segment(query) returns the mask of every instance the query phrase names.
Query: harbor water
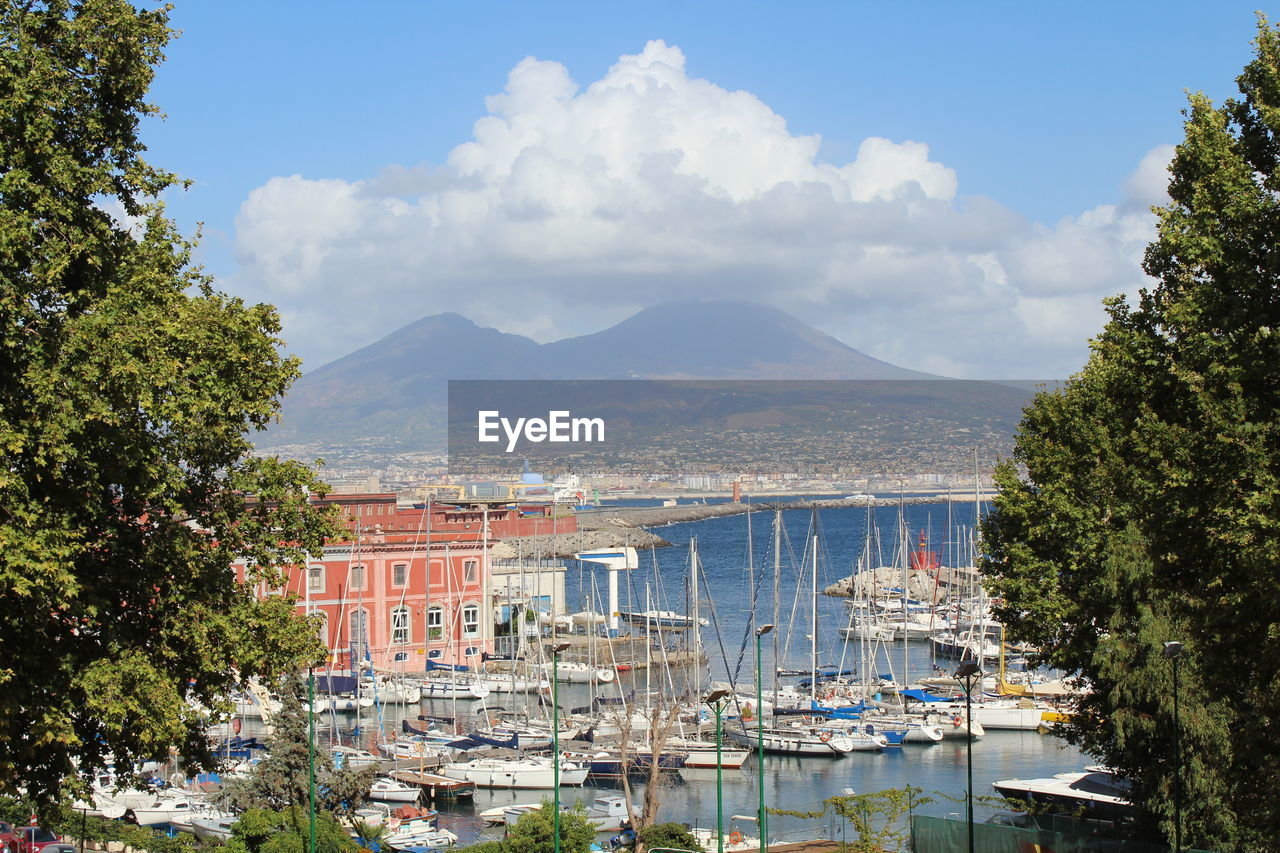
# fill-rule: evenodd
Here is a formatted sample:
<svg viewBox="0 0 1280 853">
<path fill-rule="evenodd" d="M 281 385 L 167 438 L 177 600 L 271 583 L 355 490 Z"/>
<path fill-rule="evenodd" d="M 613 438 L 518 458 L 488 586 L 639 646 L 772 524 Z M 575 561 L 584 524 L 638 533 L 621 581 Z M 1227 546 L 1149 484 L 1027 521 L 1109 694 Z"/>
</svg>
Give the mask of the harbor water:
<svg viewBox="0 0 1280 853">
<path fill-rule="evenodd" d="M 657 531 L 675 546 L 641 555 L 640 567 L 620 582 L 620 609 L 693 611 L 689 542 L 696 537 L 700 563 L 697 610 L 709 624 L 701 630 L 706 665 L 666 671 L 658 664 L 621 674 L 616 684 L 600 688 L 561 684 L 557 692 L 561 709 L 587 705 L 598 695 L 640 697 L 651 691 L 695 695 L 713 682 L 732 681 L 744 696 L 755 692 L 755 641 L 751 626 L 774 622 L 778 628 L 762 642 L 764 693 L 769 694 L 775 669 L 806 670 L 812 665 L 810 637 L 816 635 L 818 664 L 859 671 L 870 655 L 839 635 L 849 613 L 843 601 L 818 594 L 816 632 L 813 627 L 813 542 L 817 536 L 818 591 L 852 572 L 870 541 L 875 566 L 901 565 L 903 548 L 917 549 L 923 535 L 926 549 L 937 552 L 943 565 L 969 565 L 974 509 L 972 502 L 898 507 L 820 509 L 816 535 L 808 509 L 782 512 L 781 569 L 774 574 L 773 512 L 730 516 L 662 527 Z M 990 795 L 993 780 L 1047 776 L 1081 768 L 1089 760 L 1056 736 L 1034 732 L 991 731 L 971 744 L 953 738 L 934 745 L 912 745 L 830 759 L 766 755 L 763 766 L 766 806 L 787 811 L 821 811 L 823 799 L 853 792 L 861 794 L 909 786 L 921 790 L 920 814 L 963 816 L 970 746 L 975 796 Z M 485 717 L 495 708 L 538 710 L 536 696 L 493 694 L 485 701 L 426 701 L 412 708 L 390 705 L 375 713 L 328 715 L 320 735 L 322 739 L 371 747 L 400 729 L 400 721 L 426 714 L 468 721 Z M 717 814 L 716 771 L 702 769 L 664 777 L 659 819 L 714 828 Z M 495 806 L 539 801 L 550 796 L 546 791 L 480 789 L 472 802 L 440 803 L 440 825 L 457 833 L 461 844 L 501 835 L 501 828 L 485 827 L 477 813 Z M 899 642 L 875 647 L 871 674 L 910 679 L 953 669 L 955 661 L 934 658 L 928 642 Z M 741 769 L 722 771 L 723 817 L 728 830 L 733 815 L 755 815 L 760 769 L 753 754 Z M 605 610 L 606 578 L 590 564 L 570 561 L 566 577 L 567 610 Z M 769 838 L 779 840 L 823 834 L 840 840 L 846 829 L 838 818 L 811 819 L 780 815 L 770 816 Z M 571 803 L 620 790 L 589 787 L 562 789 L 562 802 Z M 662 639 L 669 648 L 686 648 L 693 640 L 675 630 Z M 991 815 L 993 807 L 978 800 L 974 811 L 979 821 Z M 738 822 L 732 827 L 753 835 L 755 826 Z M 642 798 L 644 783 L 631 786 L 637 803 Z M 782 684 L 797 684 L 799 676 L 780 678 Z M 604 662 L 606 651 L 592 652 Z"/>
</svg>

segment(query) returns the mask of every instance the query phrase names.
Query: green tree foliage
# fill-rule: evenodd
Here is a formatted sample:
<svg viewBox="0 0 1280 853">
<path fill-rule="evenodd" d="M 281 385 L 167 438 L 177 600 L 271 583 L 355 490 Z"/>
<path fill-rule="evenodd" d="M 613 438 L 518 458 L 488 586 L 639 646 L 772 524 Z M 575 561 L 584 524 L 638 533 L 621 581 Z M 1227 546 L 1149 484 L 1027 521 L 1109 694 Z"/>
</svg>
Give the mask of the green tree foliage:
<svg viewBox="0 0 1280 853">
<path fill-rule="evenodd" d="M 1216 108 L 1202 94 L 1191 95 L 1184 135 L 1170 166 L 1169 205 L 1158 210 L 1158 236 L 1145 253 L 1144 270 L 1157 281 L 1132 307 L 1119 299 L 1108 302 L 1109 319 L 1084 370 L 1058 391 L 1040 394 L 1024 415 L 1013 460 L 996 472 L 1000 495 L 984 531 L 989 552 L 982 568 L 1006 603 L 1000 614 L 1013 637 L 1040 645 L 1046 662 L 1080 675 L 1091 691 L 1068 735 L 1088 751 L 1130 777 L 1145 827 L 1173 837 L 1175 761 L 1171 664 L 1160 655 L 1163 641 L 1181 640 L 1180 685 L 1184 841 L 1264 850 L 1280 820 L 1280 742 L 1272 736 L 1280 722 L 1280 451 L 1280 79 L 1280 34 L 1261 19 L 1254 58 L 1238 79 L 1241 97 Z"/>
<path fill-rule="evenodd" d="M 273 730 L 267 741 L 268 753 L 247 776 L 229 781 L 223 791 L 224 800 L 237 809 L 300 810 L 305 816 L 308 805 L 310 774 L 310 759 L 308 743 L 308 723 L 300 694 L 303 683 L 294 677 L 292 689 L 282 692 L 282 710 L 271 718 Z M 317 809 L 344 814 L 352 812 L 363 804 L 369 792 L 374 774 L 373 768 L 334 770 L 332 759 L 327 750 L 317 749 L 315 753 L 315 768 L 317 783 Z"/>
<path fill-rule="evenodd" d="M 255 808 L 244 812 L 232 827 L 232 836 L 222 849 L 226 853 L 307 853 L 310 849 L 310 832 L 309 819 L 305 809 L 281 812 Z M 331 814 L 321 813 L 316 815 L 316 853 L 354 853 L 360 848 Z"/>
<path fill-rule="evenodd" d="M 221 295 L 190 261 L 191 245 L 165 216 L 157 196 L 178 181 L 143 161 L 138 121 L 156 111 L 144 98 L 170 34 L 165 9 L 147 10 L 124 0 L 8 0 L 0 5 L 0 609 L 0 792 L 22 784 L 29 794 L 48 802 L 79 759 L 82 772 L 112 757 L 125 768 L 139 758 L 165 758 L 174 744 L 195 764 L 210 760 L 201 720 L 188 699 L 213 707 L 239 676 L 276 674 L 318 654 L 317 642 L 285 596 L 258 602 L 228 571 L 236 557 L 250 558 L 253 579 L 277 580 L 275 568 L 318 549 L 331 524 L 306 501 L 318 484 L 305 467 L 251 456 L 248 435 L 269 423 L 299 366 L 281 355 L 275 310 Z"/>
<path fill-rule="evenodd" d="M 548 853 L 554 849 L 554 805 L 549 801 L 544 801 L 541 808 L 525 813 L 509 829 L 502 843 L 505 853 Z M 595 826 L 586 817 L 585 809 L 580 804 L 574 808 L 562 811 L 559 824 L 560 850 L 564 853 L 588 853 L 596 835 Z"/>
<path fill-rule="evenodd" d="M 680 850 L 699 851 L 704 850 L 697 840 L 683 824 L 671 822 L 648 825 L 637 832 L 638 847 L 643 850 L 650 850 L 656 848 L 666 848 Z"/>
</svg>

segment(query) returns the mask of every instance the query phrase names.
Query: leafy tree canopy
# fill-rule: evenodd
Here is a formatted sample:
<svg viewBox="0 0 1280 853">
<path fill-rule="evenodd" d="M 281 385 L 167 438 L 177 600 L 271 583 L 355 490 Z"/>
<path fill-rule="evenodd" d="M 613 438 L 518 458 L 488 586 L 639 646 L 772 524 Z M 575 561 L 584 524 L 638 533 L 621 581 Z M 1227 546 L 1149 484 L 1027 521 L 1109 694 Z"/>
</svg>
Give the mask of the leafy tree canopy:
<svg viewBox="0 0 1280 853">
<path fill-rule="evenodd" d="M 554 805 L 549 801 L 544 801 L 540 809 L 524 813 L 510 829 L 502 843 L 506 853 L 547 853 L 554 849 Z M 580 803 L 573 808 L 562 810 L 559 823 L 560 850 L 564 853 L 588 853 L 596 835 L 596 827 L 587 819 L 585 810 Z"/>
<path fill-rule="evenodd" d="M 232 826 L 232 836 L 222 848 L 226 853 L 306 853 L 311 850 L 309 817 L 305 809 L 281 812 L 257 808 L 246 810 Z M 316 816 L 316 853 L 357 853 L 358 845 L 332 815 L 319 812 Z"/>
<path fill-rule="evenodd" d="M 653 824 L 640 829 L 637 834 L 638 846 L 644 850 L 650 850 L 656 848 L 668 848 L 678 850 L 699 851 L 704 849 L 695 837 L 683 824 L 672 822 Z"/>
<path fill-rule="evenodd" d="M 166 8 L 142 9 L 124 0 L 15 0 L 0 4 L 0 609 L 0 793 L 22 784 L 29 794 L 48 801 L 68 774 L 113 760 L 124 769 L 140 758 L 166 758 L 172 745 L 194 762 L 210 759 L 195 703 L 213 707 L 239 677 L 275 674 L 317 654 L 317 642 L 284 596 L 258 601 L 228 570 L 237 557 L 252 561 L 251 580 L 276 581 L 276 567 L 318 550 L 331 524 L 306 501 L 318 485 L 305 467 L 252 456 L 248 435 L 271 421 L 299 365 L 282 354 L 275 310 L 221 295 L 190 261 L 192 244 L 177 233 L 157 198 L 178 179 L 143 160 L 138 121 L 155 112 L 145 95 L 170 34 Z"/>
<path fill-rule="evenodd" d="M 996 472 L 1000 494 L 984 530 L 988 549 L 982 568 L 1005 603 L 1000 614 L 1013 637 L 1040 645 L 1045 662 L 1080 675 L 1090 692 L 1068 734 L 1075 742 L 1131 778 L 1144 825 L 1173 839 L 1175 774 L 1182 780 L 1184 842 L 1244 849 L 1266 849 L 1280 818 L 1280 802 L 1273 793 L 1280 769 L 1280 661 L 1280 591 L 1275 569 L 1280 559 L 1280 165 L 1280 33 L 1260 17 L 1254 57 L 1238 80 L 1241 97 L 1216 107 L 1202 94 L 1191 95 L 1183 139 L 1170 165 L 1169 204 L 1157 210 L 1158 235 L 1145 254 L 1144 269 L 1155 281 L 1132 306 L 1119 298 L 1108 302 L 1109 319 L 1083 371 L 1058 391 L 1039 394 L 1021 424 L 1013 459 Z M 1180 669 L 1181 763 L 1174 748 L 1173 665 L 1160 654 L 1166 640 L 1185 643 Z"/>
</svg>

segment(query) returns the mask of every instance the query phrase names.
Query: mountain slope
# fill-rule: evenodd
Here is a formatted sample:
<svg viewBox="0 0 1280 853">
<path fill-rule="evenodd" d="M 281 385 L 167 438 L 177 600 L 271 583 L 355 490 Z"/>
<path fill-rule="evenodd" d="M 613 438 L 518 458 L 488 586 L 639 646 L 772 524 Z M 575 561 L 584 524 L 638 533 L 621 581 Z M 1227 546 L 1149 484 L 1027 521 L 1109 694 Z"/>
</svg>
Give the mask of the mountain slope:
<svg viewBox="0 0 1280 853">
<path fill-rule="evenodd" d="M 396 331 L 378 341 L 302 376 L 286 399 L 281 424 L 274 427 L 258 442 L 263 448 L 303 443 L 334 445 L 359 443 L 418 448 L 440 447 L 444 439 L 448 379 L 607 379 L 630 378 L 781 379 L 907 379 L 926 375 L 876 360 L 776 309 L 747 302 L 702 301 L 666 304 L 650 307 L 601 332 L 541 345 L 531 339 L 480 326 L 452 313 L 429 316 Z"/>
<path fill-rule="evenodd" d="M 563 378 L 727 378 L 754 379 L 886 379 L 922 378 L 926 375 L 874 359 L 774 308 L 754 303 L 725 301 L 671 302 L 647 308 L 607 330 L 543 345 L 543 355 L 557 374 L 564 373 Z M 575 366 L 589 366 L 591 377 L 566 373 Z"/>
</svg>

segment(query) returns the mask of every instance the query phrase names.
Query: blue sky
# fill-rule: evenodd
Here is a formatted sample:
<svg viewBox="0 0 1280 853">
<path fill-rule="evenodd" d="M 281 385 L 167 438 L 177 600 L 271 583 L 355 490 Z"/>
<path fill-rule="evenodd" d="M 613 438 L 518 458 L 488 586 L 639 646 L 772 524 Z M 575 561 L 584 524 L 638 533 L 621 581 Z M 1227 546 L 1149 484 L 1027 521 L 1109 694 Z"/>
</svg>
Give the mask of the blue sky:
<svg viewBox="0 0 1280 853">
<path fill-rule="evenodd" d="M 205 222 L 202 258 L 226 290 L 281 307 L 290 345 L 312 368 L 426 314 L 452 309 L 488 325 L 546 340 L 593 331 L 655 301 L 696 296 L 768 301 L 880 358 L 949 375 L 1002 375 L 1016 362 L 1035 375 L 1062 375 L 1083 363 L 1086 338 L 1101 325 L 1100 296 L 1135 290 L 1160 163 L 1179 137 L 1186 88 L 1225 98 L 1249 55 L 1256 5 L 1237 3 L 820 3 L 578 4 L 388 2 L 376 5 L 179 1 L 171 20 L 182 32 L 158 73 L 151 97 L 168 115 L 144 129 L 153 161 L 196 181 L 168 203 L 185 228 Z M 477 146 L 476 121 L 503 125 Z M 504 112 L 490 101 L 519 80 Z"/>
</svg>

